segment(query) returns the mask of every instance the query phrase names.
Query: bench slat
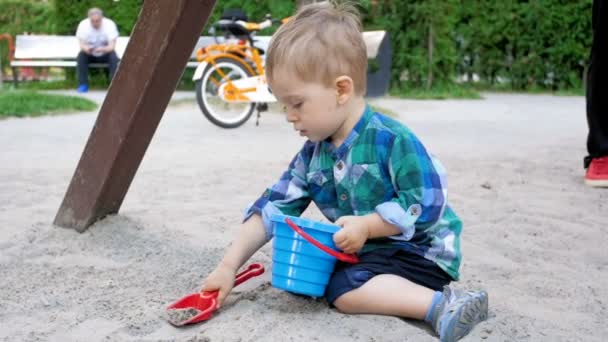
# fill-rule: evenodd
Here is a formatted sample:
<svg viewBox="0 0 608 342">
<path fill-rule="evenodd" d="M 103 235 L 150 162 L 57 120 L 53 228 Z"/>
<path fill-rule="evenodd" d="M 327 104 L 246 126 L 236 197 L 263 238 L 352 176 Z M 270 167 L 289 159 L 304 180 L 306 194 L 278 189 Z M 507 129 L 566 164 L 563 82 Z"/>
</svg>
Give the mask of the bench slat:
<svg viewBox="0 0 608 342">
<path fill-rule="evenodd" d="M 76 67 L 76 61 L 63 61 L 41 60 L 42 61 L 37 60 L 33 61 L 29 60 L 30 61 L 12 61 L 11 64 L 12 67 Z M 99 63 L 92 63 L 88 66 L 98 68 L 103 67 L 107 67 L 107 64 Z M 187 63 L 187 67 L 195 68 L 200 64 L 196 61 L 191 61 Z"/>
<path fill-rule="evenodd" d="M 49 60 L 33 61 L 29 60 L 27 61 L 12 61 L 11 64 L 12 67 L 76 67 L 76 61 L 55 61 Z"/>
<path fill-rule="evenodd" d="M 41 59 L 45 60 L 60 59 L 75 59 L 80 51 L 79 47 L 78 40 L 75 36 L 60 36 L 28 35 L 17 35 L 16 40 L 14 58 L 18 60 L 21 59 Z M 123 55 L 129 40 L 129 37 L 122 36 L 117 38 L 115 50 L 120 60 Z M 195 58 L 197 49 L 201 47 L 206 46 L 214 42 L 213 37 L 204 36 L 200 37 L 190 57 Z"/>
</svg>

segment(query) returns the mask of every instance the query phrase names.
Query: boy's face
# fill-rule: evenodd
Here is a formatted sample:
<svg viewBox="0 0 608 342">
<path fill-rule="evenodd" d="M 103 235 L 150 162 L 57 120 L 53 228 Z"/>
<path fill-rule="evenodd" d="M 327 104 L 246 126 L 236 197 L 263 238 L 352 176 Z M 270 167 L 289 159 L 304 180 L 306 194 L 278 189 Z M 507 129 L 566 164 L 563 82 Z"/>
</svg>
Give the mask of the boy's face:
<svg viewBox="0 0 608 342">
<path fill-rule="evenodd" d="M 298 131 L 300 135 L 305 137 L 314 142 L 322 141 L 332 136 L 343 124 L 347 116 L 339 105 L 337 99 L 338 93 L 336 88 L 328 87 L 320 83 L 311 83 L 302 81 L 291 73 L 280 70 L 275 70 L 272 80 L 268 80 L 272 92 L 281 104 L 285 105 L 285 110 L 287 117 L 287 121 L 293 124 L 294 129 Z"/>
</svg>

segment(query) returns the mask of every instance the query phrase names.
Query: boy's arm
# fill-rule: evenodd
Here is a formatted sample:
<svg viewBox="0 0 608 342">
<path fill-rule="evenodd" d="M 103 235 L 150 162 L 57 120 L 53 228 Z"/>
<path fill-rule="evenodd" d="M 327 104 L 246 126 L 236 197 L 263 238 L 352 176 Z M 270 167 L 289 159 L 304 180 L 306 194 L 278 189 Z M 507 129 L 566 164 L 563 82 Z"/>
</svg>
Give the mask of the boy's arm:
<svg viewBox="0 0 608 342">
<path fill-rule="evenodd" d="M 272 228 L 271 215 L 275 213 L 281 213 L 289 215 L 300 215 L 306 208 L 310 202 L 305 177 L 310 154 L 310 147 L 308 142 L 291 162 L 288 169 L 277 183 L 270 188 L 246 210 L 245 218 L 236 238 L 228 248 L 222 260 L 206 279 L 202 291 L 219 290 L 218 303 L 218 308 L 230 292 L 233 286 L 236 272 L 253 254 L 272 238 Z"/>
<path fill-rule="evenodd" d="M 386 221 L 377 213 L 360 216 L 342 216 L 334 223 L 341 226 L 341 230 L 334 234 L 333 239 L 337 247 L 347 253 L 355 253 L 359 251 L 368 239 L 396 235 L 401 233 L 400 228 Z"/>
<path fill-rule="evenodd" d="M 271 218 L 273 214 L 281 214 L 295 216 L 300 216 L 311 202 L 306 179 L 308 168 L 315 146 L 313 142 L 307 142 L 291 162 L 287 170 L 284 172 L 279 181 L 265 191 L 262 196 L 255 201 L 246 211 L 245 216 L 245 221 L 254 214 L 260 215 L 265 229 L 267 241 L 272 238 L 272 226 Z"/>
<path fill-rule="evenodd" d="M 417 228 L 424 229 L 432 226 L 440 220 L 447 205 L 447 179 L 443 166 L 427 152 L 423 145 L 413 134 L 409 136 L 396 138 L 392 147 L 388 163 L 390 176 L 397 195 L 396 197 L 377 206 L 375 212 L 384 222 L 397 227 L 405 240 L 411 240 Z M 378 224 L 373 226 L 377 238 L 390 230 L 378 222 L 376 218 L 369 218 L 370 222 Z"/>
<path fill-rule="evenodd" d="M 396 226 L 382 219 L 380 215 L 376 213 L 372 213 L 364 216 L 368 230 L 368 239 L 370 239 L 391 236 L 396 235 L 401 233 L 401 230 Z"/>
<path fill-rule="evenodd" d="M 225 267 L 236 273 L 251 256 L 267 242 L 265 229 L 261 217 L 258 215 L 252 215 L 252 217 L 242 224 L 240 229 L 236 238 L 228 248 L 220 264 Z"/>
<path fill-rule="evenodd" d="M 222 260 L 213 271 L 209 274 L 205 280 L 201 291 L 218 291 L 217 309 L 219 308 L 233 288 L 237 271 L 254 253 L 266 243 L 266 235 L 261 217 L 257 215 L 253 215 L 250 219 L 243 223 L 236 238 L 228 248 Z"/>
<path fill-rule="evenodd" d="M 417 228 L 423 229 L 431 226 L 440 219 L 446 206 L 447 186 L 443 169 L 440 164 L 431 157 L 414 135 L 406 138 L 398 136 L 393 143 L 388 161 L 391 180 L 397 196 L 389 201 L 382 203 L 375 208 L 375 213 L 362 216 L 344 216 L 338 219 L 335 223 L 343 228 L 333 236 L 337 247 L 348 253 L 358 252 L 363 246 L 367 239 L 390 236 L 408 241 L 412 238 Z"/>
</svg>

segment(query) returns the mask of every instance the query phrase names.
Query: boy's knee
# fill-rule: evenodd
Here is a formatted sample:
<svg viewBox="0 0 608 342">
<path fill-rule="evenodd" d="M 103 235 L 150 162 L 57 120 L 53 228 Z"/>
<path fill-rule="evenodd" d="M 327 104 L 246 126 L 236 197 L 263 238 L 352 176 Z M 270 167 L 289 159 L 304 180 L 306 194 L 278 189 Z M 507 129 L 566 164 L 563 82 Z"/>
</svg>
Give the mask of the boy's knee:
<svg viewBox="0 0 608 342">
<path fill-rule="evenodd" d="M 339 297 L 333 302 L 333 306 L 339 311 L 346 314 L 351 314 L 356 313 L 355 310 L 355 299 L 353 295 L 353 291 L 351 291 L 344 294 Z"/>
</svg>

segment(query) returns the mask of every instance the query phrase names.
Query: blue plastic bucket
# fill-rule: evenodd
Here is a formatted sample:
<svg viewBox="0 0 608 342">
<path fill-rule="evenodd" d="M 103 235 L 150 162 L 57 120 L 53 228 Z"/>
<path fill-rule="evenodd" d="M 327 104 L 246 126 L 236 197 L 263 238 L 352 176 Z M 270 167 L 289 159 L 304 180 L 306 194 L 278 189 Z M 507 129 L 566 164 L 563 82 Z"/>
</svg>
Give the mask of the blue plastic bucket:
<svg viewBox="0 0 608 342">
<path fill-rule="evenodd" d="M 286 217 L 298 226 L 307 234 L 320 243 L 336 252 L 340 253 L 333 241 L 333 234 L 341 228 L 332 224 L 328 224 L 297 217 L 282 215 L 274 215 L 270 218 L 274 224 L 274 238 L 273 247 L 272 286 L 291 292 L 320 298 L 324 293 L 336 263 L 336 258 L 311 243 L 287 224 Z"/>
</svg>

